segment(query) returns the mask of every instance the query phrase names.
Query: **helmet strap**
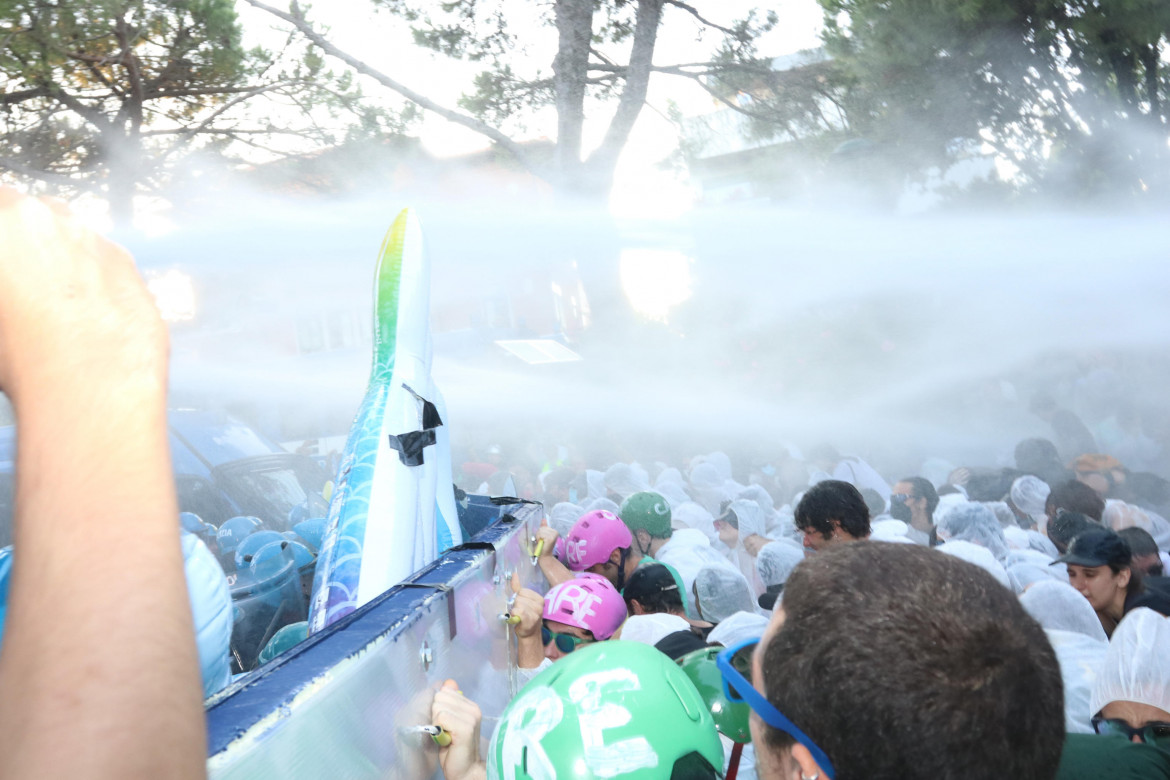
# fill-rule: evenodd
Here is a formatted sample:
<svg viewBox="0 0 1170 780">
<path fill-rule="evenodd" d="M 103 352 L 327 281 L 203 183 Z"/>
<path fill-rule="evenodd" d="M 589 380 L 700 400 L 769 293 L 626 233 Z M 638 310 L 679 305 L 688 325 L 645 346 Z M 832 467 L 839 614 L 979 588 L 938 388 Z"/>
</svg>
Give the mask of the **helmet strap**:
<svg viewBox="0 0 1170 780">
<path fill-rule="evenodd" d="M 617 586 L 617 590 L 620 592 L 624 587 L 626 577 L 625 576 L 625 567 L 630 547 L 620 549 L 620 557 L 618 565 Z"/>
<path fill-rule="evenodd" d="M 649 553 L 649 547 L 643 547 L 638 534 L 642 532 L 641 531 L 634 533 L 634 539 L 638 546 L 639 554 L 642 556 L 647 556 Z"/>
</svg>

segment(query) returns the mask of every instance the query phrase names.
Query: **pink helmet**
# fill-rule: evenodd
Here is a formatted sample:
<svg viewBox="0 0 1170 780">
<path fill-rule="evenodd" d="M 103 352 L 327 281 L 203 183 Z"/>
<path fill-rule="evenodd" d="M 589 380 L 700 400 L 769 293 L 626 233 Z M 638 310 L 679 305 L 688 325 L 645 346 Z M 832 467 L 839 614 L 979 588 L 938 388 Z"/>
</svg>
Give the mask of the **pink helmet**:
<svg viewBox="0 0 1170 780">
<path fill-rule="evenodd" d="M 627 611 L 624 599 L 608 580 L 600 575 L 584 573 L 549 590 L 544 599 L 543 618 L 590 631 L 597 640 L 609 639 L 625 620 Z"/>
<path fill-rule="evenodd" d="M 568 568 L 574 571 L 583 571 L 595 565 L 607 562 L 615 549 L 623 549 L 631 546 L 633 537 L 629 529 L 617 515 L 605 510 L 595 510 L 580 517 L 569 532 L 565 548 L 565 561 Z"/>
</svg>

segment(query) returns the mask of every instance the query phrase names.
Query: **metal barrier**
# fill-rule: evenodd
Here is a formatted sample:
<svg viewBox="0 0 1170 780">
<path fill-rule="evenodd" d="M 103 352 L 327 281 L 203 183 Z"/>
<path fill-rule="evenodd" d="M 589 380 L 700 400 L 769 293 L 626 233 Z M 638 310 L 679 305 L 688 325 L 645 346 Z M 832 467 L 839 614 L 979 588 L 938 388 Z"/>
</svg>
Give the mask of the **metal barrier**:
<svg viewBox="0 0 1170 780">
<path fill-rule="evenodd" d="M 484 714 L 483 749 L 503 708 L 516 692 L 515 644 L 508 626 L 499 616 L 507 611 L 511 574 L 518 572 L 524 584 L 544 590 L 544 579 L 531 559 L 532 540 L 543 514 L 539 504 L 498 504 L 473 496 L 467 510 L 468 527 L 485 527 L 467 543 L 444 553 L 438 560 L 327 630 L 313 636 L 208 700 L 209 774 L 213 778 L 397 778 L 413 780 L 438 776 L 436 746 L 417 727 L 431 722 L 430 707 L 434 692 L 448 677 L 456 680 L 464 693 L 479 704 Z"/>
</svg>

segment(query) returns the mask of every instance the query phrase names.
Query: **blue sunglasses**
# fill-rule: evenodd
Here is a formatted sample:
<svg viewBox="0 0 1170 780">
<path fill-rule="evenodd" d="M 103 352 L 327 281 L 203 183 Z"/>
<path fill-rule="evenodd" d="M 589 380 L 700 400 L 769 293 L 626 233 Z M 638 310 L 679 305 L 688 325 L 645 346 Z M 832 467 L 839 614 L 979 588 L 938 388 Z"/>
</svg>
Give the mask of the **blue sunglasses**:
<svg viewBox="0 0 1170 780">
<path fill-rule="evenodd" d="M 816 762 L 825 772 L 829 780 L 835 780 L 835 772 L 827 755 L 798 727 L 778 710 L 759 692 L 737 667 L 741 667 L 750 673 L 750 661 L 745 663 L 744 658 L 751 659 L 751 650 L 760 640 L 756 638 L 746 640 L 729 647 L 717 655 L 716 664 L 721 673 L 723 691 L 727 698 L 734 702 L 744 702 L 767 724 L 789 735 L 808 750 Z"/>
</svg>

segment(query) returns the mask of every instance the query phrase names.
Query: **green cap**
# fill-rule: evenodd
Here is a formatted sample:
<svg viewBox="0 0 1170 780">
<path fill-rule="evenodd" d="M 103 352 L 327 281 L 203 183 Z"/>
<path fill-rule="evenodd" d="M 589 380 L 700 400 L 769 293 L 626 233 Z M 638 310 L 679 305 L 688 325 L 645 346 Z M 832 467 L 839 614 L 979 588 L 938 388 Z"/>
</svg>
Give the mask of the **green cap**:
<svg viewBox="0 0 1170 780">
<path fill-rule="evenodd" d="M 610 640 L 581 647 L 532 679 L 503 711 L 487 752 L 488 778 L 501 780 L 547 778 L 594 780 L 617 778 L 621 780 L 662 780 L 683 766 L 690 770 L 685 776 L 717 778 L 722 774 L 723 752 L 710 710 L 681 668 L 653 647 L 630 641 Z"/>
<path fill-rule="evenodd" d="M 669 538 L 672 532 L 671 523 L 672 516 L 669 503 L 661 494 L 650 491 L 644 491 L 632 495 L 623 502 L 619 511 L 619 516 L 632 533 L 644 529 L 654 538 Z"/>
<path fill-rule="evenodd" d="M 724 694 L 722 683 L 722 676 L 716 664 L 716 657 L 722 649 L 714 646 L 693 651 L 679 658 L 677 663 L 696 688 L 711 712 L 717 729 L 722 734 L 737 743 L 747 743 L 751 741 L 749 726 L 750 707 L 744 702 L 732 702 Z"/>
</svg>

